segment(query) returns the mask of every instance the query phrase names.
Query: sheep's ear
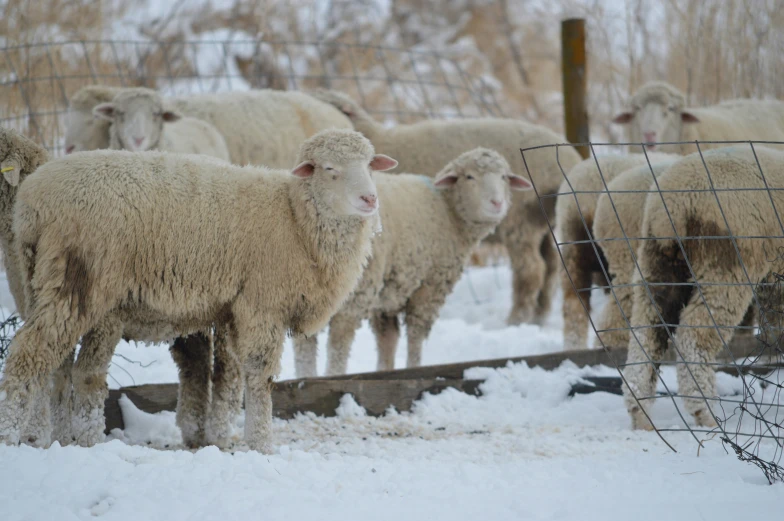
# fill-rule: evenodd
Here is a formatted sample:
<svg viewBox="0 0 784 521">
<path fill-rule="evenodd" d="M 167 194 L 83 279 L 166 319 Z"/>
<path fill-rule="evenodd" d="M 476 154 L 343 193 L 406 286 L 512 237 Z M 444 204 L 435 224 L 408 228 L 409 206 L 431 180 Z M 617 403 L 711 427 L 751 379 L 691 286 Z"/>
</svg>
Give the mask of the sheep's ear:
<svg viewBox="0 0 784 521">
<path fill-rule="evenodd" d="M 181 119 L 182 117 L 180 114 L 174 111 L 168 110 L 164 110 L 161 115 L 164 122 L 175 122 Z"/>
<path fill-rule="evenodd" d="M 102 103 L 93 107 L 93 115 L 97 118 L 104 119 L 109 121 L 113 121 L 115 116 L 115 105 L 112 103 Z"/>
<path fill-rule="evenodd" d="M 373 158 L 370 163 L 370 168 L 375 171 L 384 171 L 389 170 L 394 168 L 398 165 L 398 161 L 388 156 L 381 154 L 376 154 Z"/>
<path fill-rule="evenodd" d="M 445 188 L 449 187 L 453 185 L 457 182 L 458 176 L 453 167 L 443 171 L 437 175 L 434 181 L 434 186 L 441 188 Z"/>
<path fill-rule="evenodd" d="M 623 112 L 613 118 L 612 122 L 616 124 L 627 124 L 631 122 L 633 118 L 633 113 L 629 112 Z"/>
<path fill-rule="evenodd" d="M 314 173 L 314 167 L 313 163 L 309 161 L 306 161 L 301 163 L 294 168 L 291 173 L 295 176 L 301 178 L 307 178 L 311 177 Z"/>
<path fill-rule="evenodd" d="M 700 121 L 698 117 L 692 113 L 687 111 L 682 111 L 681 114 L 681 119 L 683 123 L 697 123 Z"/>
<path fill-rule="evenodd" d="M 508 178 L 510 185 L 511 190 L 523 191 L 527 191 L 533 189 L 532 183 L 526 179 L 518 175 L 510 174 Z"/>
<path fill-rule="evenodd" d="M 341 112 L 348 117 L 351 118 L 355 115 L 355 111 L 353 106 L 349 103 L 343 103 L 338 107 Z"/>
<path fill-rule="evenodd" d="M 2 172 L 3 177 L 8 184 L 15 187 L 19 184 L 20 176 L 20 169 L 18 164 L 14 161 L 7 161 L 0 163 L 0 172 Z"/>
</svg>

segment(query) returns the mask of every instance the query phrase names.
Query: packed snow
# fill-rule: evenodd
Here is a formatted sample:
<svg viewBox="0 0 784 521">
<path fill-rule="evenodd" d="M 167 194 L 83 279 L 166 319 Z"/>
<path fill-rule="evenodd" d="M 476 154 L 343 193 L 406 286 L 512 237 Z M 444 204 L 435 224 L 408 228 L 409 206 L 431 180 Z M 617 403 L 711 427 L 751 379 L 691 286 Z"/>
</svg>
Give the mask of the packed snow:
<svg viewBox="0 0 784 521">
<path fill-rule="evenodd" d="M 518 364 L 496 370 L 481 368 L 469 369 L 464 377 L 484 380 L 479 397 L 452 390 L 426 396 L 409 412 L 390 411 L 381 418 L 370 417 L 350 396 L 344 396 L 333 418 L 304 414 L 290 421 L 274 420 L 273 456 L 239 450 L 229 454 L 211 446 L 194 452 L 183 448 L 172 411 L 151 415 L 137 409 L 129 399 L 120 400 L 127 429 L 113 431 L 104 443 L 90 449 L 55 445 L 46 450 L 27 447 L 0 447 L 0 506 L 3 520 L 73 519 L 150 520 L 271 519 L 281 515 L 291 519 L 347 520 L 452 519 L 624 519 L 647 520 L 773 518 L 780 509 L 784 484 L 769 486 L 761 471 L 726 452 L 717 436 L 702 435 L 702 449 L 688 433 L 666 433 L 666 440 L 679 451 L 674 453 L 654 433 L 633 431 L 620 396 L 601 393 L 568 397 L 571 385 L 587 375 L 614 376 L 616 370 L 606 367 L 579 368 L 568 362 L 553 372 Z M 560 302 L 555 303 L 551 318 L 544 327 L 503 325 L 510 303 L 510 272 L 506 266 L 468 269 L 443 310 L 424 351 L 424 363 L 431 364 L 542 353 L 562 350 Z M 176 381 L 176 369 L 165 346 L 146 346 L 122 343 L 112 364 L 109 386 Z M 357 336 L 349 363 L 350 372 L 373 371 L 376 355 L 371 332 L 365 323 Z M 661 427 L 682 425 L 672 400 L 659 399 L 653 409 L 653 420 Z M 740 379 L 718 374 L 719 391 L 725 396 L 739 393 Z M 287 342 L 281 378 L 293 377 L 293 352 Z M 320 368 L 325 367 L 325 334 L 320 335 Z M 400 340 L 396 366 L 405 364 L 404 340 Z M 0 306 L 12 308 L 9 295 L 0 293 Z M 664 370 L 665 382 L 674 386 L 674 371 Z"/>
</svg>

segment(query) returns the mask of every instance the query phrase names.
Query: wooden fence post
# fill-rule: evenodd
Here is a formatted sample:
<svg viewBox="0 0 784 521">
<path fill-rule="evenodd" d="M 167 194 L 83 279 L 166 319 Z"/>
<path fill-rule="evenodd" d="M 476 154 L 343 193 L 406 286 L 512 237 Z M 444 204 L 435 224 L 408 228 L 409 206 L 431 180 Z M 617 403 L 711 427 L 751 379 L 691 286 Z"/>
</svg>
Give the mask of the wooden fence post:
<svg viewBox="0 0 784 521">
<path fill-rule="evenodd" d="M 562 20 L 561 34 L 562 48 L 562 70 L 565 126 L 566 138 L 570 143 L 586 143 L 590 142 L 586 101 L 587 85 L 587 71 L 585 41 L 585 19 L 574 19 Z M 575 147 L 583 158 L 587 158 L 589 154 L 589 147 L 585 146 Z"/>
</svg>

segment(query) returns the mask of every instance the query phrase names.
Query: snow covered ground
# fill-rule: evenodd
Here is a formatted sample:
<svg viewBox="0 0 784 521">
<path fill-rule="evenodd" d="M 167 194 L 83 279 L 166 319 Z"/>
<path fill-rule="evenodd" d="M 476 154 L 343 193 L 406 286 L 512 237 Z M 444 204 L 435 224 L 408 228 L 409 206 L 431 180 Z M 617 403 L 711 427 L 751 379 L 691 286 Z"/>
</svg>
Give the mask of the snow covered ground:
<svg viewBox="0 0 784 521">
<path fill-rule="evenodd" d="M 778 517 L 784 485 L 768 486 L 762 472 L 726 453 L 717 437 L 706 437 L 702 450 L 687 433 L 671 433 L 666 438 L 679 452 L 671 452 L 654 433 L 631 431 L 621 397 L 602 393 L 568 398 L 569 385 L 585 375 L 615 375 L 614 370 L 604 367 L 579 369 L 568 363 L 551 372 L 517 365 L 498 370 L 471 369 L 465 377 L 485 380 L 480 398 L 451 391 L 423 398 L 410 413 L 391 412 L 382 418 L 367 417 L 350 397 L 345 397 L 334 419 L 303 415 L 291 421 L 275 420 L 273 435 L 277 453 L 270 456 L 240 451 L 230 455 L 211 447 L 194 452 L 182 449 L 172 413 L 149 415 L 123 402 L 127 430 L 113 432 L 108 442 L 89 449 L 55 446 L 45 451 L 26 447 L 0 447 L 0 520 L 73 520 L 99 517 L 109 520 L 220 520 L 285 518 L 330 520 L 379 519 L 560 519 L 711 520 Z M 545 327 L 503 325 L 509 304 L 510 271 L 502 267 L 469 269 L 450 298 L 424 350 L 425 364 L 541 353 L 561 349 L 559 306 Z M 176 381 L 176 370 L 164 346 L 120 346 L 108 379 L 111 386 Z M 374 370 L 375 351 L 369 329 L 364 325 L 357 337 L 348 367 L 353 372 Z M 661 398 L 653 408 L 653 420 L 661 427 L 681 425 L 672 402 Z M 740 380 L 719 373 L 720 394 L 730 395 L 740 391 Z M 281 378 L 293 377 L 293 353 L 287 343 Z M 8 295 L 0 292 L 0 306 L 9 307 Z M 404 348 L 400 345 L 397 366 L 404 365 Z M 667 384 L 674 383 L 674 372 L 664 371 Z"/>
</svg>

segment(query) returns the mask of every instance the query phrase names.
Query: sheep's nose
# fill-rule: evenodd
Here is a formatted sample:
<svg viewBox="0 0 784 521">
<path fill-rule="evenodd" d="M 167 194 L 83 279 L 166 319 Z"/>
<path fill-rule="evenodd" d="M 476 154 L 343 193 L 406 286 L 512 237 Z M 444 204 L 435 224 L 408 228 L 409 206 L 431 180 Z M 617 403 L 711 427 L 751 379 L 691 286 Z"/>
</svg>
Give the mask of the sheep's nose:
<svg viewBox="0 0 784 521">
<path fill-rule="evenodd" d="M 135 141 L 136 146 L 141 146 L 144 140 L 143 136 L 142 138 L 134 138 L 134 143 Z"/>
<path fill-rule="evenodd" d="M 377 201 L 377 197 L 374 195 L 364 195 L 359 198 L 369 206 L 373 207 L 375 206 Z"/>
<path fill-rule="evenodd" d="M 74 151 L 75 147 L 75 145 L 71 145 L 66 147 L 65 152 L 66 154 L 70 154 Z"/>
<path fill-rule="evenodd" d="M 499 210 L 501 209 L 503 205 L 503 201 L 502 201 L 495 199 L 491 199 L 491 203 L 495 209 Z"/>
<path fill-rule="evenodd" d="M 644 138 L 645 142 L 650 143 L 655 143 L 656 141 L 656 132 L 645 132 L 644 134 Z"/>
</svg>

